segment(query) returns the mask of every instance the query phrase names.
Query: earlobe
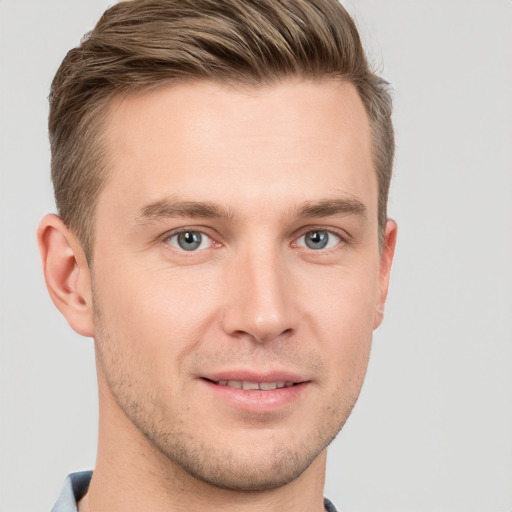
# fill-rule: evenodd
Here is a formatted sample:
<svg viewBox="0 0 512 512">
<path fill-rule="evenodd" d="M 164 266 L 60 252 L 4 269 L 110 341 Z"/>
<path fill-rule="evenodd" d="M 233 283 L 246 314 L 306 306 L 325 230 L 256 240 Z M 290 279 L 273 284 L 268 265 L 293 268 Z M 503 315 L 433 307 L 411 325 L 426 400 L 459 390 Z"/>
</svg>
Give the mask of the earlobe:
<svg viewBox="0 0 512 512">
<path fill-rule="evenodd" d="M 396 244 L 397 228 L 395 221 L 390 219 L 386 222 L 384 245 L 380 260 L 379 285 L 379 290 L 378 301 L 376 305 L 376 311 L 374 325 L 374 329 L 378 327 L 382 322 L 384 314 L 385 304 L 388 291 L 391 268 Z"/>
<path fill-rule="evenodd" d="M 91 275 L 83 249 L 73 233 L 57 215 L 46 215 L 39 224 L 37 235 L 44 275 L 48 291 L 55 305 L 64 316 L 72 328 L 78 333 L 84 336 L 93 337 L 94 331 L 92 301 Z"/>
</svg>

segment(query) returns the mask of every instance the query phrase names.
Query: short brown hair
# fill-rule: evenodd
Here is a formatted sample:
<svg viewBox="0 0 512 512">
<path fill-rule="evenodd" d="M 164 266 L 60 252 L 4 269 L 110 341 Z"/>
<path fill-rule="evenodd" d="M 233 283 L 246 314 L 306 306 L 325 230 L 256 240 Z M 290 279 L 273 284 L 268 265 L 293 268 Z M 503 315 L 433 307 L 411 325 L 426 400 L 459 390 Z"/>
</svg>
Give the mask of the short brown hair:
<svg viewBox="0 0 512 512">
<path fill-rule="evenodd" d="M 292 76 L 314 79 L 333 78 L 351 82 L 357 89 L 366 109 L 371 125 L 374 162 L 378 180 L 378 218 L 381 243 L 387 218 L 387 199 L 393 164 L 394 140 L 388 84 L 370 69 L 355 24 L 342 6 L 335 0 L 131 0 L 118 3 L 105 12 L 93 30 L 86 35 L 78 47 L 68 52 L 53 81 L 50 94 L 49 128 L 52 157 L 52 177 L 58 211 L 63 220 L 76 234 L 88 256 L 92 256 L 94 225 L 94 210 L 98 195 L 108 176 L 108 152 L 103 141 L 102 125 L 109 105 L 113 97 L 180 81 L 211 80 L 226 83 L 257 85 L 270 84 Z"/>
</svg>

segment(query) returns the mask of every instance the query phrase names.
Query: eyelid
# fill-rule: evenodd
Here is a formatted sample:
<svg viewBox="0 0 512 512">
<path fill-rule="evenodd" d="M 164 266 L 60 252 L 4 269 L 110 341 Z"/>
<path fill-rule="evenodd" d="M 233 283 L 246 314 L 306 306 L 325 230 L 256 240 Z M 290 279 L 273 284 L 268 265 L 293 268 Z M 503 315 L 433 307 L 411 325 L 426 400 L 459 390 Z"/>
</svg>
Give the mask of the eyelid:
<svg viewBox="0 0 512 512">
<path fill-rule="evenodd" d="M 184 226 L 169 231 L 165 233 L 160 237 L 161 241 L 168 245 L 174 250 L 190 255 L 206 250 L 213 247 L 220 247 L 222 244 L 215 239 L 208 231 L 212 231 L 202 226 Z M 174 237 L 176 237 L 183 233 L 188 233 L 186 232 L 200 233 L 202 236 L 207 238 L 210 242 L 208 247 L 202 249 L 198 249 L 190 251 L 187 251 L 181 248 L 170 243 L 169 240 Z"/>
<path fill-rule="evenodd" d="M 335 247 L 327 249 L 313 249 L 297 245 L 297 241 L 308 233 L 316 231 L 321 231 L 326 232 L 335 236 L 340 240 L 337 245 L 351 242 L 352 236 L 344 230 L 336 227 L 317 225 L 311 225 L 303 227 L 296 231 L 290 245 L 293 247 L 299 247 L 312 252 L 324 252 L 335 249 Z M 204 226 L 183 226 L 166 232 L 159 237 L 160 240 L 180 252 L 187 253 L 187 251 L 169 244 L 168 240 L 173 237 L 186 232 L 197 232 L 211 240 L 208 248 L 193 251 L 189 251 L 189 255 L 195 252 L 200 252 L 212 247 L 217 248 L 223 245 L 215 236 L 210 233 L 212 230 Z"/>
<path fill-rule="evenodd" d="M 308 251 L 317 253 L 326 252 L 333 250 L 341 244 L 349 243 L 352 238 L 349 233 L 342 229 L 329 226 L 313 225 L 311 226 L 307 226 L 300 229 L 294 238 L 292 242 L 292 247 L 299 247 Z M 297 241 L 309 233 L 316 231 L 328 233 L 335 236 L 339 239 L 339 242 L 333 247 L 325 249 L 311 249 L 306 246 L 298 245 Z"/>
</svg>

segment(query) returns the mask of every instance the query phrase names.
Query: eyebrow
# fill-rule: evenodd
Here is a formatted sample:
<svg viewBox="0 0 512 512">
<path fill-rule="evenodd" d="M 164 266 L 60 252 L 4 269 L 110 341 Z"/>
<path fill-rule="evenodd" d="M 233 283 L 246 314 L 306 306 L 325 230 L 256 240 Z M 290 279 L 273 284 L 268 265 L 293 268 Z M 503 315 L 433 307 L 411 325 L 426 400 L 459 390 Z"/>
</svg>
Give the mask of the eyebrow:
<svg viewBox="0 0 512 512">
<path fill-rule="evenodd" d="M 367 217 L 367 208 L 362 202 L 357 199 L 351 198 L 340 198 L 338 199 L 331 199 L 316 201 L 308 201 L 299 206 L 295 212 L 295 216 L 299 218 L 320 217 L 325 217 L 342 214 L 345 215 L 354 215 L 366 219 Z"/>
<path fill-rule="evenodd" d="M 229 219 L 233 218 L 232 212 L 228 209 L 216 203 L 210 202 L 180 201 L 169 198 L 165 198 L 149 204 L 141 208 L 136 215 L 137 222 L 142 223 L 146 221 L 156 220 L 168 218 L 184 217 L 193 218 L 220 218 Z"/>
<path fill-rule="evenodd" d="M 216 218 L 232 220 L 235 216 L 231 210 L 217 203 L 209 202 L 179 201 L 172 198 L 165 198 L 146 205 L 139 210 L 136 215 L 137 223 L 170 218 L 184 217 L 191 218 Z M 367 208 L 360 200 L 351 198 L 339 198 L 314 201 L 307 201 L 292 210 L 292 217 L 297 218 L 326 217 L 336 215 L 354 215 L 367 219 Z"/>
</svg>

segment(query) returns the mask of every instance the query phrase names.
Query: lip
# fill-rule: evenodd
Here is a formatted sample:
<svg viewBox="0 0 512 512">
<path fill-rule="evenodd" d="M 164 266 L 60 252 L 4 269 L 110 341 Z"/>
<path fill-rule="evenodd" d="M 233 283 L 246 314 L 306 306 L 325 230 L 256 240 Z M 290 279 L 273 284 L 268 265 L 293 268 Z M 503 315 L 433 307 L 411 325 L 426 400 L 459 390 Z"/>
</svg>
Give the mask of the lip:
<svg viewBox="0 0 512 512">
<path fill-rule="evenodd" d="M 199 381 L 204 385 L 215 401 L 222 405 L 242 411 L 260 414 L 264 414 L 281 411 L 300 401 L 311 385 L 310 380 L 295 373 L 286 371 L 277 371 L 261 373 L 252 371 L 230 370 L 200 376 Z M 287 386 L 269 390 L 252 389 L 246 390 L 219 384 L 218 381 L 236 381 L 262 383 L 272 383 L 276 382 L 287 383 Z"/>
<path fill-rule="evenodd" d="M 200 375 L 200 377 L 206 379 L 217 382 L 224 380 L 228 381 L 233 380 L 255 382 L 285 382 L 302 383 L 310 380 L 310 379 L 297 373 L 286 371 L 276 370 L 268 372 L 257 372 L 253 370 L 228 370 L 224 371 L 221 371 Z"/>
</svg>

